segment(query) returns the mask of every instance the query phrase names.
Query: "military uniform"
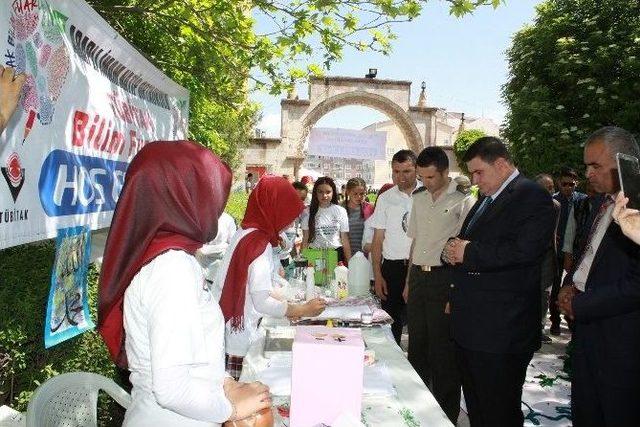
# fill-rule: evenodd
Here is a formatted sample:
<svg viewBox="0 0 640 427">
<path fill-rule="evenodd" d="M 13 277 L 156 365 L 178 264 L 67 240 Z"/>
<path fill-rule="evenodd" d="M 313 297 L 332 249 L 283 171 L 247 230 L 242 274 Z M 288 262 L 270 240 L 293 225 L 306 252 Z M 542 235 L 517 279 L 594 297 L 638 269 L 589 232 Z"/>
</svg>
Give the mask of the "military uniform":
<svg viewBox="0 0 640 427">
<path fill-rule="evenodd" d="M 448 240 L 458 234 L 467 214 L 476 201 L 466 188 L 457 185 L 452 179 L 444 191 L 435 201 L 429 192 L 425 191 L 413 196 L 413 204 L 406 235 L 413 239 L 413 249 L 411 255 L 411 266 L 408 279 L 409 291 L 407 307 L 408 319 L 409 345 L 408 353 L 409 361 L 428 387 L 451 421 L 456 424 L 459 412 L 460 392 L 461 382 L 455 359 L 455 346 L 450 334 L 449 314 L 445 312 L 451 285 L 451 267 L 441 265 L 441 254 Z"/>
</svg>

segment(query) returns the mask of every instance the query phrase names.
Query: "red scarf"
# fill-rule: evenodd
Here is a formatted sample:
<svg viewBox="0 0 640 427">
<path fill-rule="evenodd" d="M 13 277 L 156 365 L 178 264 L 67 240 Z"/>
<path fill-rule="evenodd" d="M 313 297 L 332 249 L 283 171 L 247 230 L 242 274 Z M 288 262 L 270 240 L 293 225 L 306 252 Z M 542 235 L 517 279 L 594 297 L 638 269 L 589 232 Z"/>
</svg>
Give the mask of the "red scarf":
<svg viewBox="0 0 640 427">
<path fill-rule="evenodd" d="M 237 244 L 231 256 L 231 260 L 225 277 L 220 300 L 220 306 L 224 316 L 225 322 L 231 320 L 232 330 L 242 330 L 248 272 L 250 264 L 264 252 L 268 243 L 275 247 L 278 243 L 279 233 L 294 221 L 303 210 L 304 206 L 295 189 L 285 178 L 267 175 L 262 177 L 250 195 L 244 218 L 241 224 L 242 229 L 252 228 L 256 229 L 243 237 Z"/>
<path fill-rule="evenodd" d="M 126 368 L 127 363 L 124 345 L 123 310 L 124 293 L 131 281 L 141 268 L 157 256 L 171 249 L 182 250 L 192 255 L 204 243 L 213 239 L 217 233 L 217 219 L 223 211 L 229 193 L 232 175 L 229 167 L 208 149 L 190 141 L 149 143 L 137 154 L 128 167 L 124 184 L 113 216 L 104 254 L 104 260 L 99 281 L 98 328 L 116 364 Z"/>
</svg>

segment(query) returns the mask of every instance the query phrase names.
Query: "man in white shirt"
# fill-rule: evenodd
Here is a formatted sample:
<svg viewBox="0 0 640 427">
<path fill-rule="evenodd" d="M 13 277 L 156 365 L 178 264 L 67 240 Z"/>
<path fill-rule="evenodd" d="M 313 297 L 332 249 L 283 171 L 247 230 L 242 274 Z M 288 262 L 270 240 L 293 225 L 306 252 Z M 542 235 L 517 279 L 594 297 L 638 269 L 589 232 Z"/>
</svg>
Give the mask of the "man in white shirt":
<svg viewBox="0 0 640 427">
<path fill-rule="evenodd" d="M 392 170 L 395 186 L 381 195 L 378 199 L 372 221 L 374 236 L 371 250 L 375 281 L 375 293 L 381 299 L 382 307 L 393 319 L 392 331 L 396 342 L 400 343 L 406 307 L 402 294 L 406 280 L 411 243 L 411 239 L 406 235 L 408 221 L 412 206 L 412 195 L 419 185 L 416 176 L 416 155 L 410 150 L 400 150 L 392 157 Z"/>
</svg>

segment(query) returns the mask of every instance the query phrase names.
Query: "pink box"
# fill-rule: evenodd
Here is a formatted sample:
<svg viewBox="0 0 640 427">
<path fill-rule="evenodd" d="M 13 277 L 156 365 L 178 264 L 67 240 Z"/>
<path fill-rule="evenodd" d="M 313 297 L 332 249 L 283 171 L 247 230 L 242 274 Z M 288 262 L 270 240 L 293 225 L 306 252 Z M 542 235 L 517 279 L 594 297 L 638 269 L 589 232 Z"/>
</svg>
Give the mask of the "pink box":
<svg viewBox="0 0 640 427">
<path fill-rule="evenodd" d="M 322 326 L 301 326 L 296 328 L 293 348 L 290 423 L 291 427 L 311 427 L 321 423 L 332 425 L 335 419 L 344 412 L 348 412 L 360 421 L 363 387 L 364 343 L 361 330 L 348 328 L 329 328 Z"/>
</svg>

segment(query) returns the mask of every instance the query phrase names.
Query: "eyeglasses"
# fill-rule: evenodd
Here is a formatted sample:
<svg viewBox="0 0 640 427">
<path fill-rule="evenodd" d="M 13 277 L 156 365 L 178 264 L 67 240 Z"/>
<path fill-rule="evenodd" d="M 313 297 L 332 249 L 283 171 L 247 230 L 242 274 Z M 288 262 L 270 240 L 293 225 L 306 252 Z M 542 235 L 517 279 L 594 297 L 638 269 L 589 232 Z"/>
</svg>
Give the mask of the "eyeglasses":
<svg viewBox="0 0 640 427">
<path fill-rule="evenodd" d="M 560 184 L 563 187 L 575 187 L 576 185 L 576 183 L 574 182 L 564 182 Z"/>
</svg>

